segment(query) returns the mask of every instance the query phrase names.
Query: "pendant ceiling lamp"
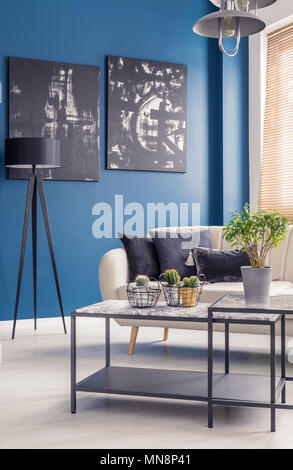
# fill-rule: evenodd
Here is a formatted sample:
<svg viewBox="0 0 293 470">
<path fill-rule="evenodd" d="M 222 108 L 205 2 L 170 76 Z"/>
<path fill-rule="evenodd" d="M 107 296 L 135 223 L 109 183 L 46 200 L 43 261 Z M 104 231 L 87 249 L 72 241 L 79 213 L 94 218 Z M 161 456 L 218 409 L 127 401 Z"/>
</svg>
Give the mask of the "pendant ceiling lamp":
<svg viewBox="0 0 293 470">
<path fill-rule="evenodd" d="M 193 31 L 197 34 L 208 37 L 219 39 L 219 47 L 222 53 L 228 56 L 232 57 L 236 55 L 239 49 L 240 41 L 241 37 L 252 35 L 262 31 L 266 26 L 264 21 L 254 13 L 250 11 L 251 6 L 258 6 L 258 2 L 260 5 L 267 6 L 275 2 L 277 0 L 211 0 L 215 5 L 221 7 L 220 11 L 209 14 L 197 21 L 193 27 Z M 226 50 L 223 43 L 224 38 L 235 38 L 236 42 L 235 47 L 229 51 Z"/>
<path fill-rule="evenodd" d="M 238 4 L 241 5 L 242 3 L 242 8 L 246 8 L 246 12 L 247 10 L 255 10 L 267 7 L 271 5 L 277 1 L 278 0 L 238 0 Z M 219 8 L 221 8 L 221 4 L 222 0 L 210 0 L 211 4 L 212 3 Z"/>
</svg>

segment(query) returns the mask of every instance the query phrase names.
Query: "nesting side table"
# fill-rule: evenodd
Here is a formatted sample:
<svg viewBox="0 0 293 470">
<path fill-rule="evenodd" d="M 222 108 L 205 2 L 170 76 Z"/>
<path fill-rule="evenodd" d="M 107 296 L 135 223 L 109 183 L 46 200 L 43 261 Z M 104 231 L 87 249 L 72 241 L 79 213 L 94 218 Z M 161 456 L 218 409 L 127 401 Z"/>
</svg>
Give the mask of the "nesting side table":
<svg viewBox="0 0 293 470">
<path fill-rule="evenodd" d="M 208 307 L 208 426 L 213 428 L 213 405 L 239 406 L 269 408 L 271 413 L 271 431 L 274 432 L 276 428 L 276 409 L 293 409 L 293 405 L 286 404 L 286 381 L 293 381 L 293 377 L 286 376 L 286 352 L 285 335 L 286 315 L 293 315 L 293 296 L 281 296 L 271 297 L 267 304 L 257 305 L 247 305 L 244 296 L 240 295 L 230 295 L 225 295 L 213 304 Z M 225 399 L 220 399 L 214 386 L 213 359 L 213 326 L 215 319 L 220 313 L 226 317 L 225 328 L 225 342 L 229 342 L 229 323 L 256 324 L 267 324 L 270 329 L 270 376 L 256 375 L 252 381 L 247 382 L 246 386 L 250 387 L 252 394 L 252 398 L 246 400 L 238 399 L 235 390 L 230 389 Z M 280 375 L 276 375 L 276 366 L 275 329 L 277 321 L 281 321 L 281 368 Z M 226 372 L 229 373 L 229 348 L 226 348 Z M 281 403 L 277 402 L 281 397 Z M 260 387 L 258 390 L 254 387 Z"/>
</svg>

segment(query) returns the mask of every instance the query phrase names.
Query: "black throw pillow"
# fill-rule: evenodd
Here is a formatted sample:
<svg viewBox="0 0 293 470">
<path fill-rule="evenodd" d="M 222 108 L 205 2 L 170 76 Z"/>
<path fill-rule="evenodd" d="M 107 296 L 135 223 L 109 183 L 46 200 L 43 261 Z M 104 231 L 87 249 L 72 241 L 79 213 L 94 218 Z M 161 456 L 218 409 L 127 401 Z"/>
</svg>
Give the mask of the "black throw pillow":
<svg viewBox="0 0 293 470">
<path fill-rule="evenodd" d="M 141 274 L 146 275 L 151 278 L 159 279 L 160 271 L 159 263 L 155 247 L 152 238 L 132 236 L 124 234 L 118 234 L 125 248 L 128 260 L 130 273 L 130 282 L 134 281 L 137 275 Z"/>
<path fill-rule="evenodd" d="M 192 251 L 197 268 L 197 275 L 204 274 L 207 282 L 213 283 L 218 282 L 239 282 L 242 280 L 240 266 L 250 266 L 249 258 L 246 252 L 235 250 L 221 250 L 202 248 L 196 248 Z"/>
<path fill-rule="evenodd" d="M 210 234 L 208 230 L 203 230 L 196 232 L 190 232 L 182 234 L 178 233 L 176 238 L 173 239 L 174 233 L 166 232 L 159 232 L 151 231 L 150 234 L 152 236 L 159 260 L 160 268 L 160 272 L 163 273 L 167 269 L 176 269 L 182 279 L 185 277 L 189 277 L 196 274 L 196 265 L 190 266 L 185 266 L 190 252 L 195 246 L 211 247 Z"/>
</svg>

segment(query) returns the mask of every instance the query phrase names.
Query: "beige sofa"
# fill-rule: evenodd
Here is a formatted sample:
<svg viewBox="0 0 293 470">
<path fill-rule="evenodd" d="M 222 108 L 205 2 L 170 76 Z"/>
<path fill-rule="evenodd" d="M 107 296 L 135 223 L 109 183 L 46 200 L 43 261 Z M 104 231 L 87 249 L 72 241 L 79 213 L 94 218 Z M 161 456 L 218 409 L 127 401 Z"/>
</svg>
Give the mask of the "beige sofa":
<svg viewBox="0 0 293 470">
<path fill-rule="evenodd" d="M 124 248 L 118 248 L 108 252 L 102 257 L 99 269 L 99 277 L 101 292 L 103 300 L 112 299 L 118 299 L 122 300 L 127 299 L 126 288 L 129 278 L 129 274 L 127 257 Z M 270 294 L 271 296 L 282 295 L 293 295 L 293 226 L 290 226 L 288 235 L 280 247 L 272 251 L 268 260 L 268 265 L 272 266 L 272 280 Z M 169 328 L 193 329 L 198 330 L 207 328 L 205 323 L 162 322 L 146 320 L 142 321 L 121 319 L 116 321 L 122 326 L 132 326 L 130 342 L 129 354 L 133 353 L 139 327 L 160 327 L 165 329 L 164 338 L 167 341 Z M 208 284 L 204 287 L 200 302 L 210 304 L 226 293 L 243 294 L 243 286 L 241 282 L 230 283 L 220 283 Z M 163 228 L 155 230 L 183 232 L 195 231 L 208 229 L 210 232 L 212 247 L 218 249 L 231 249 L 232 247 L 222 238 L 222 227 L 216 226 L 202 227 Z M 265 334 L 270 331 L 266 326 L 231 325 L 231 332 L 252 332 L 258 334 Z M 293 336 L 293 317 L 289 316 L 287 321 L 286 332 L 288 336 Z M 223 331 L 223 325 L 215 325 L 215 329 L 219 331 Z"/>
</svg>

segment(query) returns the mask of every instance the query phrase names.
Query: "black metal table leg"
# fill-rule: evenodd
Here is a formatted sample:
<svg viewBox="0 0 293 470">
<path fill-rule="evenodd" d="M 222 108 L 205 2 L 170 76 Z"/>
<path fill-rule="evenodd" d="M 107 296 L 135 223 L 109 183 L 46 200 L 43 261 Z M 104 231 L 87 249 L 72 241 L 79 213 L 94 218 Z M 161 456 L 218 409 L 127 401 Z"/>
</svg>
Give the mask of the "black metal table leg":
<svg viewBox="0 0 293 470">
<path fill-rule="evenodd" d="M 208 427 L 211 428 L 213 427 L 213 401 L 212 403 L 213 395 L 213 313 L 208 311 Z"/>
<path fill-rule="evenodd" d="M 106 363 L 106 367 L 109 367 L 110 365 L 110 318 L 105 318 L 105 340 L 106 338 L 105 345 L 105 351 Z"/>
<path fill-rule="evenodd" d="M 286 379 L 286 332 L 285 329 L 286 319 L 285 314 L 282 314 L 281 321 L 281 377 L 282 379 Z M 283 386 L 281 399 L 282 403 L 286 403 L 286 380 L 285 381 L 284 386 Z"/>
<path fill-rule="evenodd" d="M 229 324 L 227 321 L 225 324 L 225 374 L 229 374 L 229 369 L 230 371 L 229 364 Z"/>
<path fill-rule="evenodd" d="M 37 330 L 37 187 L 35 183 L 34 188 L 32 204 L 32 241 L 33 263 L 33 286 L 34 306 L 34 329 Z"/>
<path fill-rule="evenodd" d="M 63 307 L 61 295 L 55 258 L 53 247 L 52 236 L 51 236 L 49 220 L 46 204 L 43 183 L 41 177 L 37 174 L 37 182 L 39 193 L 42 210 L 45 224 L 46 233 L 50 251 L 51 260 L 54 276 L 56 287 L 62 318 L 64 331 L 66 335 L 66 328 Z"/>
<path fill-rule="evenodd" d="M 270 347 L 271 367 L 270 365 L 271 373 L 271 432 L 275 432 L 276 427 L 275 420 L 276 410 L 275 405 L 276 377 L 276 367 L 275 346 L 275 325 L 271 323 L 270 330 Z"/>
<path fill-rule="evenodd" d="M 23 269 L 26 246 L 28 231 L 30 215 L 34 190 L 35 182 L 35 175 L 31 175 L 29 178 L 28 188 L 27 192 L 25 214 L 23 230 L 21 250 L 19 268 L 17 287 L 15 306 L 14 313 L 14 318 L 12 335 L 12 339 L 14 339 L 15 335 L 16 324 L 18 311 L 19 302 L 21 286 Z"/>
<path fill-rule="evenodd" d="M 76 413 L 76 318 L 73 314 L 71 317 L 71 413 Z"/>
</svg>

